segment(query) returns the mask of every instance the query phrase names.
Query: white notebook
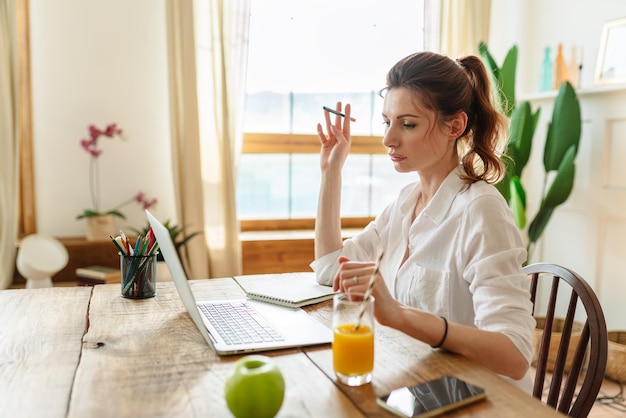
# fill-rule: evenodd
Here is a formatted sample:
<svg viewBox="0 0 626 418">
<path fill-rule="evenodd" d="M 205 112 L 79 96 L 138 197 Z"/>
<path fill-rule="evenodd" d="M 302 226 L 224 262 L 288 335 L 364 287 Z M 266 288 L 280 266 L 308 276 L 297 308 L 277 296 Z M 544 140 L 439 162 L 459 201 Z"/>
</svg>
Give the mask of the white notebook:
<svg viewBox="0 0 626 418">
<path fill-rule="evenodd" d="M 333 291 L 332 286 L 321 285 L 317 283 L 313 272 L 295 272 L 293 273 L 284 273 L 249 275 L 235 276 L 235 279 L 246 293 L 249 298 L 263 301 L 294 308 L 313 304 L 332 299 L 337 292 Z"/>
</svg>

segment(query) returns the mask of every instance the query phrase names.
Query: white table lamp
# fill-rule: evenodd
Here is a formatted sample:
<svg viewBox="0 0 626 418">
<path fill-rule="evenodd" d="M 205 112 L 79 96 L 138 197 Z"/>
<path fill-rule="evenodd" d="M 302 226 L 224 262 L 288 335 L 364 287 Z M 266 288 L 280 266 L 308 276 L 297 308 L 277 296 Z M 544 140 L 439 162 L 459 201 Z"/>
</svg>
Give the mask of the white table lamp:
<svg viewBox="0 0 626 418">
<path fill-rule="evenodd" d="M 67 250 L 61 242 L 54 238 L 49 236 L 38 234 L 32 234 L 23 239 L 18 250 L 16 265 L 19 272 L 26 280 L 26 289 L 52 287 L 52 281 L 51 277 L 67 265 L 69 258 Z"/>
</svg>

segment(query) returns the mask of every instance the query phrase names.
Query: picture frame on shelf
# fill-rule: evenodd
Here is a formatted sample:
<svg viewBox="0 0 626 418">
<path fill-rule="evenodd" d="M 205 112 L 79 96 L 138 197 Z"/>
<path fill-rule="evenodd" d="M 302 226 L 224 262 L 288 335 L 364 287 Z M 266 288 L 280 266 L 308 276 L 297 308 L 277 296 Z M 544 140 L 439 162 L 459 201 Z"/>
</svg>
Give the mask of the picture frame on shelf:
<svg viewBox="0 0 626 418">
<path fill-rule="evenodd" d="M 594 85 L 619 84 L 626 83 L 626 17 L 609 21 L 604 24 L 597 60 L 594 81 Z"/>
</svg>

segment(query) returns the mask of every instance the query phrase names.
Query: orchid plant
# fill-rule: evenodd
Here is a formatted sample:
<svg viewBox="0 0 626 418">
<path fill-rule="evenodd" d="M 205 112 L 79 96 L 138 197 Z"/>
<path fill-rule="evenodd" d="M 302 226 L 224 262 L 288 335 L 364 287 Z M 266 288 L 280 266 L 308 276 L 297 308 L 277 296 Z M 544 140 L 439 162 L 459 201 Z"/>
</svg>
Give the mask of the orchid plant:
<svg viewBox="0 0 626 418">
<path fill-rule="evenodd" d="M 148 209 L 157 203 L 157 198 L 148 199 L 144 193 L 140 191 L 132 197 L 120 203 L 109 210 L 103 211 L 100 208 L 100 184 L 98 160 L 103 151 L 99 146 L 99 141 L 102 137 L 112 139 L 116 138 L 124 139 L 122 135 L 123 131 L 114 123 L 110 123 L 103 131 L 94 125 L 89 125 L 89 139 L 81 139 L 80 144 L 83 149 L 90 155 L 90 167 L 89 171 L 90 191 L 91 199 L 93 208 L 84 210 L 75 218 L 78 219 L 106 215 L 112 215 L 124 219 L 126 218 L 120 209 L 134 202 L 141 204 L 143 209 Z"/>
</svg>

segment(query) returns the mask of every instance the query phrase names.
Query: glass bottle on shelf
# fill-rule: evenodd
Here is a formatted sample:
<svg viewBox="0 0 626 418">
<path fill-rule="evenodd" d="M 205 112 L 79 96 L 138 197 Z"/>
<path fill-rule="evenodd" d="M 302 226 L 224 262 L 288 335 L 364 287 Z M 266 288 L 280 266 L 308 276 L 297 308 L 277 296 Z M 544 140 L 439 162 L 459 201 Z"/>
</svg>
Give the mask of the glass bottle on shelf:
<svg viewBox="0 0 626 418">
<path fill-rule="evenodd" d="M 551 51 L 549 46 L 544 49 L 544 58 L 541 64 L 540 70 L 539 81 L 539 91 L 548 91 L 552 89 L 553 85 L 553 66 L 550 54 Z"/>
<path fill-rule="evenodd" d="M 559 43 L 557 53 L 555 60 L 555 64 L 554 83 L 553 88 L 558 90 L 561 84 L 567 80 L 567 64 L 564 57 L 563 52 L 563 47 L 562 43 Z"/>
<path fill-rule="evenodd" d="M 570 83 L 574 88 L 578 88 L 579 86 L 580 68 L 577 56 L 576 48 L 574 45 L 572 48 L 571 57 L 568 65 L 567 72 L 567 78 Z"/>
</svg>

